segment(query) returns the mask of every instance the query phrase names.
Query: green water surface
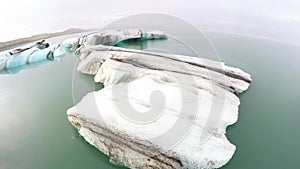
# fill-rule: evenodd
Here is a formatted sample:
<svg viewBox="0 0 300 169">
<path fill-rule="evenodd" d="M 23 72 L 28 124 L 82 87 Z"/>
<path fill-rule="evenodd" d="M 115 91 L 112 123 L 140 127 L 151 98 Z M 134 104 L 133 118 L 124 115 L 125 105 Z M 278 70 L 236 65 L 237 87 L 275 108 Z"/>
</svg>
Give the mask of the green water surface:
<svg viewBox="0 0 300 169">
<path fill-rule="evenodd" d="M 66 115 L 66 110 L 81 99 L 84 94 L 99 87 L 93 83 L 93 77 L 81 74 L 73 71 L 78 59 L 70 54 L 66 54 L 61 61 L 55 61 L 32 68 L 28 68 L 15 74 L 0 74 L 0 169 L 104 169 L 123 168 L 109 163 L 109 158 L 83 140 L 68 121 Z M 300 62 L 300 47 L 273 41 L 250 37 L 223 33 L 207 32 L 208 37 L 212 40 L 222 60 L 228 65 L 241 68 L 252 75 L 253 82 L 250 88 L 244 93 L 239 95 L 241 102 L 238 122 L 228 128 L 227 138 L 238 147 L 233 159 L 222 169 L 266 169 L 299 168 L 300 156 Z M 119 45 L 123 47 L 139 49 L 164 49 L 175 53 L 188 54 L 187 50 L 171 39 L 158 41 L 136 41 Z M 73 84 L 74 79 L 79 79 L 80 83 Z"/>
</svg>

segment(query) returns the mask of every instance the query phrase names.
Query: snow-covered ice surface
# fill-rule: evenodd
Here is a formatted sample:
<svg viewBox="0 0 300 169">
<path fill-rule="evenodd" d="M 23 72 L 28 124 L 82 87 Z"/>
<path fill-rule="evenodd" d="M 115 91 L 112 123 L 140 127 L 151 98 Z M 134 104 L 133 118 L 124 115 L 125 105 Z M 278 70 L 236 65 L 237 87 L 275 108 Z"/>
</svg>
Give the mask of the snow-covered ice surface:
<svg viewBox="0 0 300 169">
<path fill-rule="evenodd" d="M 103 83 L 105 87 L 101 90 L 89 93 L 76 105 L 67 111 L 69 121 L 78 129 L 80 134 L 90 143 L 109 156 L 113 162 L 120 163 L 130 168 L 184 168 L 195 169 L 218 168 L 226 164 L 231 158 L 235 151 L 235 146 L 228 141 L 225 134 L 227 126 L 235 123 L 238 118 L 238 107 L 240 103 L 239 98 L 233 93 L 239 93 L 247 90 L 252 80 L 250 75 L 239 69 L 227 66 L 223 63 L 200 58 L 177 55 L 173 55 L 98 45 L 83 46 L 80 50 L 80 62 L 77 69 L 83 73 L 95 75 L 94 81 Z"/>
</svg>

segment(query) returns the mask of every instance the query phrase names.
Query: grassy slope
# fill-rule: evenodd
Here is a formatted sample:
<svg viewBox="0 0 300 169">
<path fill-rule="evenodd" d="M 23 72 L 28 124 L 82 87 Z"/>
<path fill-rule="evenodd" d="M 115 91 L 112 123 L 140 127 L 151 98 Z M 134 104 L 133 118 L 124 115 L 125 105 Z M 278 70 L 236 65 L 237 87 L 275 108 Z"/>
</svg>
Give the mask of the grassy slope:
<svg viewBox="0 0 300 169">
<path fill-rule="evenodd" d="M 30 36 L 32 37 L 29 37 L 13 40 L 5 42 L 0 42 L 0 51 L 6 50 L 17 46 L 23 44 L 28 43 L 39 40 L 59 36 L 71 34 L 83 32 L 87 31 L 87 30 L 71 28 L 72 29 L 65 30 L 67 31 L 52 33 L 46 33 Z"/>
</svg>

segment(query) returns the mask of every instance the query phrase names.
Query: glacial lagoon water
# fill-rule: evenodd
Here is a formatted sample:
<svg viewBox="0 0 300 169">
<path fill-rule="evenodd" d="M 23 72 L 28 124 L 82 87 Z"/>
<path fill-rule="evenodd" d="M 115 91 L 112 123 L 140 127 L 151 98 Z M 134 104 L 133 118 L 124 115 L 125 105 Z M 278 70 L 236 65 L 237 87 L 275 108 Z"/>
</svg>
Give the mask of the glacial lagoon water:
<svg viewBox="0 0 300 169">
<path fill-rule="evenodd" d="M 101 88 L 101 86 L 93 84 L 93 77 L 74 72 L 74 68 L 77 62 L 77 58 L 67 53 L 61 60 L 43 64 L 11 74 L 0 74 L 0 169 L 70 169 L 81 169 L 85 168 L 94 169 L 110 169 L 125 168 L 110 163 L 107 157 L 83 140 L 67 120 L 66 115 L 66 110 L 81 99 L 83 95 L 89 91 Z M 241 68 L 252 75 L 253 81 L 251 86 L 246 92 L 239 95 L 241 102 L 238 123 L 227 128 L 227 136 L 231 142 L 237 146 L 237 150 L 231 161 L 221 169 L 265 169 L 298 168 L 300 159 L 300 101 L 300 56 L 300 47 L 264 39 L 223 33 L 207 32 L 208 37 L 210 38 L 218 52 L 221 60 L 228 65 Z M 138 49 L 158 49 L 181 54 L 189 54 L 187 50 L 175 41 L 170 39 L 158 41 L 133 41 L 129 43 L 119 44 L 123 47 Z M 66 37 L 53 38 L 60 41 Z"/>
</svg>

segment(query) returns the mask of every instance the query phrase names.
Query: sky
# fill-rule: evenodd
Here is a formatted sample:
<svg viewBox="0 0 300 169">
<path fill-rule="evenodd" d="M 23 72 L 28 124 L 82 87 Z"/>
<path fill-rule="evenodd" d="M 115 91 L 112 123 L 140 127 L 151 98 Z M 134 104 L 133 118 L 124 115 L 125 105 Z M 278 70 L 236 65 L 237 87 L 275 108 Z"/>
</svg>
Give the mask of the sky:
<svg viewBox="0 0 300 169">
<path fill-rule="evenodd" d="M 28 36 L 40 33 L 61 31 L 71 27 L 80 28 L 100 28 L 118 19 L 135 14 L 148 13 L 159 13 L 171 15 L 185 20 L 194 25 L 200 29 L 215 31 L 228 32 L 264 37 L 295 44 L 299 44 L 300 36 L 300 0 L 241 0 L 184 0 L 180 1 L 172 0 L 128 0 L 124 1 L 110 0 L 103 1 L 101 0 L 86 0 L 82 1 L 66 0 L 3 0 L 0 5 L 0 21 L 1 25 L 0 32 L 0 42 Z"/>
</svg>

